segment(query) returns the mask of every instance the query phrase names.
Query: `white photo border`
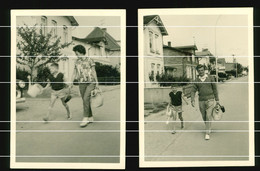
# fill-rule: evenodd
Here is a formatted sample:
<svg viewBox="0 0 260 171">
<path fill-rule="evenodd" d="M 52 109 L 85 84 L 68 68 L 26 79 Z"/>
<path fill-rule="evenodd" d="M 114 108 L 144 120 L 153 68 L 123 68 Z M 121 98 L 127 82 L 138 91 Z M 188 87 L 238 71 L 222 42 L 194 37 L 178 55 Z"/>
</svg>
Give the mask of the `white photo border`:
<svg viewBox="0 0 260 171">
<path fill-rule="evenodd" d="M 55 9 L 47 10 L 39 10 L 24 9 L 22 10 L 11 10 L 11 86 L 11 122 L 10 151 L 10 168 L 14 169 L 17 168 L 31 168 L 60 169 L 125 169 L 125 158 L 126 144 L 125 140 L 126 124 L 125 125 L 126 117 L 126 54 L 126 11 L 123 9 L 108 9 L 104 10 L 98 9 L 71 10 L 70 9 L 66 10 Z M 23 162 L 16 162 L 16 97 L 15 93 L 16 89 L 16 40 L 16 16 L 35 16 L 37 15 L 54 16 L 84 16 L 88 17 L 95 16 L 120 16 L 121 36 L 121 60 L 120 58 L 121 66 L 120 99 L 120 158 L 119 163 L 63 163 Z"/>
<path fill-rule="evenodd" d="M 138 50 L 139 58 L 138 62 L 139 64 L 139 159 L 140 167 L 197 167 L 230 166 L 255 166 L 255 160 L 254 145 L 255 147 L 254 138 L 254 75 L 254 66 L 253 59 L 254 55 L 253 48 L 253 8 L 240 8 L 188 8 L 172 9 L 168 8 L 162 9 L 138 9 L 138 36 L 139 52 Z M 153 161 L 145 161 L 145 142 L 144 115 L 144 49 L 143 42 L 144 44 L 143 35 L 143 17 L 146 15 L 229 15 L 227 14 L 233 15 L 242 14 L 248 16 L 248 64 L 250 69 L 249 76 L 249 84 L 248 82 L 249 90 L 249 160 L 245 161 Z"/>
</svg>

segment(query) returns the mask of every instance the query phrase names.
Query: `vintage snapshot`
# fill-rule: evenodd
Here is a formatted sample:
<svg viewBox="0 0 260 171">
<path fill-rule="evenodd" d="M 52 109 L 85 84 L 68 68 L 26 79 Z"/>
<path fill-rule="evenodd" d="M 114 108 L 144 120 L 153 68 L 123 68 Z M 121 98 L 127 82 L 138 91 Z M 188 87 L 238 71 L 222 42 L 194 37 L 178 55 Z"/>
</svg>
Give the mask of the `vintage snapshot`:
<svg viewBox="0 0 260 171">
<path fill-rule="evenodd" d="M 216 166 L 254 166 L 254 114 L 253 41 L 253 8 L 218 8 L 200 9 L 142 9 L 138 10 L 139 40 L 139 121 L 140 167 L 183 167 Z"/>
<path fill-rule="evenodd" d="M 125 10 L 11 10 L 11 140 L 11 168 L 32 168 L 95 169 L 125 169 L 125 164 L 125 64 L 126 33 Z"/>
</svg>

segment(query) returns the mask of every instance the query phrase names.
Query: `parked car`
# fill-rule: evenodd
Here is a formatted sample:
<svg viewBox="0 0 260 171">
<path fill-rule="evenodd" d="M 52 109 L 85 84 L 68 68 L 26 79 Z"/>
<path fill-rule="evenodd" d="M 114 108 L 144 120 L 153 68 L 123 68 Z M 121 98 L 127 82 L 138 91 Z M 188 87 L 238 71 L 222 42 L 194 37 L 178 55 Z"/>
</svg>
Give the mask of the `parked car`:
<svg viewBox="0 0 260 171">
<path fill-rule="evenodd" d="M 218 82 L 223 82 L 228 79 L 228 75 L 225 73 L 218 73 Z M 217 75 L 210 75 L 214 77 L 215 81 L 217 81 L 216 76 Z"/>
<path fill-rule="evenodd" d="M 16 80 L 16 103 L 22 103 L 26 101 L 23 95 L 23 93 L 25 86 L 25 82 L 23 80 L 17 79 Z"/>
<path fill-rule="evenodd" d="M 218 73 L 218 76 L 219 82 L 225 82 L 223 81 L 227 80 L 228 76 L 226 73 Z"/>
</svg>

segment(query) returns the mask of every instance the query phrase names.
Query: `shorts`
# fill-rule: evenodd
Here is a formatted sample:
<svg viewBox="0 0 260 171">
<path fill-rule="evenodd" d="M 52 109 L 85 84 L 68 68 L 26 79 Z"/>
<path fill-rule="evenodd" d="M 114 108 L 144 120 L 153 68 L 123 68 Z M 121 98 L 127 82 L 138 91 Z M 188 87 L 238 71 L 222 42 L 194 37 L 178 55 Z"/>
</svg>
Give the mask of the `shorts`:
<svg viewBox="0 0 260 171">
<path fill-rule="evenodd" d="M 56 97 L 57 98 L 63 98 L 67 96 L 68 94 L 69 96 L 69 88 L 64 88 L 60 90 L 52 90 L 51 95 L 52 96 Z"/>
<path fill-rule="evenodd" d="M 170 109 L 175 112 L 178 113 L 183 112 L 182 107 L 182 105 L 178 106 L 176 106 L 170 105 Z"/>
</svg>

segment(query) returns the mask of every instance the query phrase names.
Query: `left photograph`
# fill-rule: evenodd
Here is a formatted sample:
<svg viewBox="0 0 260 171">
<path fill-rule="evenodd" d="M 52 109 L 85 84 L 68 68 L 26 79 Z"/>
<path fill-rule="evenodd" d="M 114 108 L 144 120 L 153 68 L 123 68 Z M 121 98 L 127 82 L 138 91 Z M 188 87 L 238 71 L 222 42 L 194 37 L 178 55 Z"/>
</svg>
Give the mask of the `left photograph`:
<svg viewBox="0 0 260 171">
<path fill-rule="evenodd" d="M 125 48 L 126 44 L 125 40 L 126 34 L 125 10 L 11 10 L 11 147 L 10 168 L 54 168 L 99 169 L 125 169 L 125 164 Z"/>
</svg>

